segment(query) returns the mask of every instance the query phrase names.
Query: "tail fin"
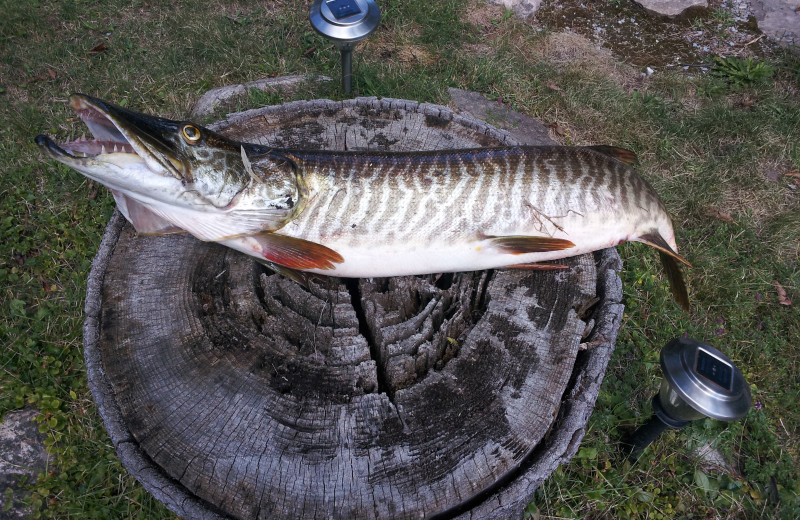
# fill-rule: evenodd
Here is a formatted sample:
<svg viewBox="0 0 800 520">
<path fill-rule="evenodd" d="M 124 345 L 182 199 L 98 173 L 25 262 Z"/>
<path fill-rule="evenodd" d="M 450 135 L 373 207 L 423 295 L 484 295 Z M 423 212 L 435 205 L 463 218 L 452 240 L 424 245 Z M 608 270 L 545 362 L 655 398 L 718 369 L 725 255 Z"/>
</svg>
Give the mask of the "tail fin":
<svg viewBox="0 0 800 520">
<path fill-rule="evenodd" d="M 635 240 L 646 244 L 657 249 L 689 267 L 692 267 L 690 263 L 673 250 L 671 246 L 666 241 L 657 231 L 653 231 L 642 235 L 635 239 Z"/>
<path fill-rule="evenodd" d="M 674 297 L 676 301 L 687 313 L 691 312 L 687 289 L 678 262 L 678 260 L 691 268 L 691 264 L 675 252 L 672 248 L 657 231 L 640 236 L 637 240 L 657 249 Z"/>
<path fill-rule="evenodd" d="M 687 290 L 681 270 L 675 258 L 659 250 L 660 258 L 670 285 L 671 290 L 676 301 L 687 313 L 691 313 L 691 309 Z"/>
</svg>

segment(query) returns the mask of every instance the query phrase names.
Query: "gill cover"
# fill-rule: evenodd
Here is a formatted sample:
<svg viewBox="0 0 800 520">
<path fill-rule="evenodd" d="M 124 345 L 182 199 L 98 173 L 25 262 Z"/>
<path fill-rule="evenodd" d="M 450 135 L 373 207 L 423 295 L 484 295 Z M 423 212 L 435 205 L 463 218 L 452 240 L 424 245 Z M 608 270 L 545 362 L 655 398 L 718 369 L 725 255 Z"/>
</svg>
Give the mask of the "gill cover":
<svg viewBox="0 0 800 520">
<path fill-rule="evenodd" d="M 59 145 L 47 136 L 38 136 L 35 141 L 46 154 L 110 188 L 121 210 L 140 232 L 150 234 L 174 233 L 184 230 L 203 240 L 221 240 L 234 236 L 245 236 L 279 229 L 303 210 L 308 195 L 294 159 L 262 146 L 238 143 L 193 123 L 146 115 L 82 94 L 72 94 L 69 104 L 88 126 L 94 137 L 91 141 L 80 140 Z"/>
</svg>

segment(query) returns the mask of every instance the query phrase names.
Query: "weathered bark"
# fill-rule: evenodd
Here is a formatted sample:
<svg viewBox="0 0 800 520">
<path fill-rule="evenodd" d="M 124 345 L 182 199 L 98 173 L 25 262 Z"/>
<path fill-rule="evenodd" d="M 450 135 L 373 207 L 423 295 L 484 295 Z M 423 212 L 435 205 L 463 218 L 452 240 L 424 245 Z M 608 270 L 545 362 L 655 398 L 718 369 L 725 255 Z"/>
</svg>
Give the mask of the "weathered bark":
<svg viewBox="0 0 800 520">
<path fill-rule="evenodd" d="M 124 465 L 177 514 L 192 518 L 321 518 L 518 517 L 538 484 L 577 449 L 615 338 L 620 316 L 619 259 L 612 250 L 565 260 L 571 269 L 559 271 L 510 270 L 366 280 L 315 277 L 306 288 L 275 274 L 243 254 L 187 236 L 138 237 L 117 213 L 110 224 L 90 277 L 85 330 L 87 364 L 91 387 Z M 411 150 L 515 144 L 509 136 L 471 118 L 455 115 L 446 108 L 394 100 L 361 99 L 348 102 L 302 102 L 237 114 L 214 126 L 234 138 L 284 147 Z"/>
</svg>

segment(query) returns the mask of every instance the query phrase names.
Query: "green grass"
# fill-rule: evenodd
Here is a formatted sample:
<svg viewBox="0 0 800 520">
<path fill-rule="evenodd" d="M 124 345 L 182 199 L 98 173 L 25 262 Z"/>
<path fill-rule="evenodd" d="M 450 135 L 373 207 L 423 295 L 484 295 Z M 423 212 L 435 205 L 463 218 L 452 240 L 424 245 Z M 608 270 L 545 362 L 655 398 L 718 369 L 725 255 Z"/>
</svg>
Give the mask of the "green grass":
<svg viewBox="0 0 800 520">
<path fill-rule="evenodd" d="M 796 57 L 778 52 L 758 59 L 774 72 L 770 77 L 744 65 L 718 75 L 657 74 L 647 78 L 611 59 L 591 55 L 592 44 L 565 60 L 558 45 L 547 47 L 549 36 L 497 9 L 484 7 L 486 23 L 466 17 L 460 3 L 444 0 L 422 3 L 405 0 L 384 5 L 381 29 L 356 49 L 354 87 L 360 94 L 447 103 L 447 86 L 474 90 L 567 131 L 563 141 L 578 144 L 619 144 L 639 153 L 642 174 L 654 185 L 674 215 L 681 250 L 695 266 L 688 273 L 694 313 L 686 316 L 672 302 L 654 255 L 642 245 L 622 245 L 626 312 L 616 349 L 578 456 L 543 483 L 528 511 L 541 517 L 744 518 L 800 516 L 800 406 L 800 188 L 785 174 L 800 167 L 800 68 Z M 48 518 L 171 518 L 170 514 L 132 479 L 119 464 L 88 393 L 81 349 L 82 308 L 89 268 L 114 204 L 108 193 L 67 168 L 42 159 L 31 140 L 38 132 L 65 136 L 82 130 L 63 100 L 76 90 L 159 115 L 182 118 L 206 89 L 287 74 L 324 74 L 338 79 L 339 57 L 333 47 L 310 30 L 305 5 L 289 2 L 216 4 L 195 0 L 167 3 L 139 0 L 2 2 L 0 25 L 0 305 L 0 414 L 29 405 L 42 411 L 40 427 L 57 462 L 32 488 L 36 514 Z M 667 433 L 633 465 L 615 459 L 615 442 L 646 419 L 659 378 L 658 351 L 670 338 L 684 333 L 713 343 L 743 368 L 760 408 L 738 423 L 698 421 L 682 431 Z M 308 85 L 293 93 L 249 93 L 240 108 L 314 97 L 342 98 L 337 81 Z M 731 460 L 733 472 L 706 467 L 691 451 L 709 443 Z M 795 305 L 779 305 L 773 281 L 781 282 Z"/>
</svg>

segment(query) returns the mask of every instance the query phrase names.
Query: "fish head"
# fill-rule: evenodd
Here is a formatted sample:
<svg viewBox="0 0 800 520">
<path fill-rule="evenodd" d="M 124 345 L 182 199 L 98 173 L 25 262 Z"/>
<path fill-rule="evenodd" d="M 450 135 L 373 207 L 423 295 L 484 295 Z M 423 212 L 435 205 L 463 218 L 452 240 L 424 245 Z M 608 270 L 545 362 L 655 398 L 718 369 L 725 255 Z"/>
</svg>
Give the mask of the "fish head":
<svg viewBox="0 0 800 520">
<path fill-rule="evenodd" d="M 121 193 L 154 211 L 168 220 L 178 210 L 223 216 L 222 222 L 231 221 L 231 228 L 196 235 L 206 239 L 277 229 L 290 220 L 302 207 L 302 183 L 291 160 L 278 154 L 264 153 L 263 147 L 239 143 L 191 122 L 173 120 L 143 114 L 84 94 L 72 94 L 68 102 L 89 129 L 94 137 L 58 144 L 46 135 L 36 136 L 36 142 L 46 155 L 107 186 L 116 194 Z M 185 229 L 186 223 L 172 223 Z M 232 218 L 246 213 L 246 218 Z"/>
</svg>

